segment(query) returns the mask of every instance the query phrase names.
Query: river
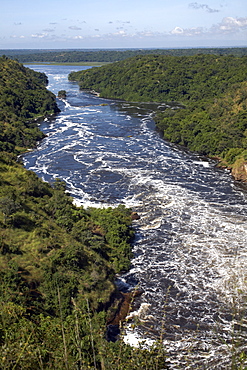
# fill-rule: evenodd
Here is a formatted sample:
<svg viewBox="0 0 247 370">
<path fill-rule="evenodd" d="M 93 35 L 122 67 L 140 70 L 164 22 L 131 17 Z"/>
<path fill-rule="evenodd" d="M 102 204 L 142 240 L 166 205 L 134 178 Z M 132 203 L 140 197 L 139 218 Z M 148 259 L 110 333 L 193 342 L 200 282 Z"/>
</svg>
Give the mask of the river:
<svg viewBox="0 0 247 370">
<path fill-rule="evenodd" d="M 26 154 L 24 158 L 25 167 L 34 171 L 47 182 L 59 177 L 66 182 L 68 190 L 77 204 L 99 207 L 123 204 L 131 208 L 142 217 L 134 222 L 137 237 L 133 246 L 134 256 L 130 271 L 118 278 L 118 284 L 128 287 L 138 286 L 144 293 L 135 301 L 131 315 L 138 318 L 138 325 L 133 325 L 133 319 L 126 324 L 124 340 L 134 345 L 145 339 L 149 344 L 158 338 L 163 341 L 167 352 L 167 360 L 172 369 L 230 369 L 234 362 L 234 355 L 245 349 L 247 330 L 246 312 L 247 242 L 247 192 L 245 187 L 232 179 L 228 171 L 217 168 L 215 162 L 181 149 L 164 141 L 155 129 L 153 118 L 154 109 L 165 109 L 166 105 L 134 104 L 103 99 L 89 93 L 79 91 L 77 84 L 67 80 L 70 70 L 81 70 L 89 67 L 33 65 L 33 69 L 46 73 L 49 79 L 48 89 L 56 93 L 63 89 L 67 91 L 67 99 L 57 101 L 62 112 L 54 118 L 47 119 L 40 124 L 40 128 L 47 136 L 39 145 L 37 149 Z"/>
</svg>

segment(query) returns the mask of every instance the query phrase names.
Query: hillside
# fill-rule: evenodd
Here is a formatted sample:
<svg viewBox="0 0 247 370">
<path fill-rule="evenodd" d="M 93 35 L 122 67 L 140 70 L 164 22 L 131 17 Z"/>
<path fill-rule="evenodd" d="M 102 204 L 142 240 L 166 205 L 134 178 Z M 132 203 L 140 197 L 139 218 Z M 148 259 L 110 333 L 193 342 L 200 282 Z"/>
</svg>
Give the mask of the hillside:
<svg viewBox="0 0 247 370">
<path fill-rule="evenodd" d="M 119 369 L 138 369 L 144 364 L 150 369 L 160 369 L 165 367 L 163 352 L 134 350 L 121 342 L 113 343 L 106 341 L 106 322 L 112 311 L 116 290 L 114 283 L 115 274 L 129 268 L 131 253 L 131 243 L 134 233 L 131 227 L 131 211 L 123 206 L 112 209 L 85 209 L 74 205 L 73 200 L 66 191 L 65 183 L 58 179 L 52 184 L 44 183 L 34 173 L 23 168 L 22 164 L 16 161 L 17 155 L 35 144 L 42 136 L 33 118 L 58 113 L 54 95 L 46 90 L 47 79 L 45 75 L 32 71 L 3 56 L 0 60 L 0 81 L 2 93 L 0 97 L 1 111 L 0 125 L 1 129 L 0 164 L 0 233 L 1 237 L 0 250 L 0 344 L 0 368 L 6 370 L 61 369 L 112 369 L 117 362 Z"/>
<path fill-rule="evenodd" d="M 184 104 L 184 109 L 168 109 L 164 112 L 157 112 L 156 120 L 157 126 L 163 133 L 165 138 L 172 142 L 189 148 L 202 154 L 221 158 L 221 164 L 232 169 L 233 175 L 238 179 L 247 180 L 246 162 L 247 158 L 247 131 L 246 109 L 247 89 L 246 85 L 247 75 L 247 57 L 206 55 L 182 56 L 183 57 L 151 55 L 149 56 L 139 56 L 109 65 L 78 72 L 72 72 L 69 76 L 70 80 L 78 81 L 81 89 L 95 90 L 103 97 L 134 101 L 178 102 Z"/>
<path fill-rule="evenodd" d="M 198 152 L 201 154 L 216 157 L 220 160 L 220 165 L 225 166 L 232 169 L 233 176 L 238 180 L 247 180 L 247 174 L 245 165 L 247 158 L 247 82 L 242 82 L 228 87 L 226 92 L 212 102 L 205 101 L 200 104 L 189 105 L 185 110 L 176 111 L 168 110 L 162 114 L 158 114 L 156 118 L 157 127 L 162 131 L 166 139 L 177 144 L 188 147 L 190 150 Z"/>
<path fill-rule="evenodd" d="M 59 112 L 54 95 L 46 89 L 48 81 L 45 75 L 26 68 L 22 65 L 5 57 L 0 57 L 0 92 L 0 150 L 17 153 L 28 148 L 35 146 L 36 142 L 41 139 L 43 135 L 38 128 L 34 120 L 35 119 L 53 114 Z"/>
</svg>

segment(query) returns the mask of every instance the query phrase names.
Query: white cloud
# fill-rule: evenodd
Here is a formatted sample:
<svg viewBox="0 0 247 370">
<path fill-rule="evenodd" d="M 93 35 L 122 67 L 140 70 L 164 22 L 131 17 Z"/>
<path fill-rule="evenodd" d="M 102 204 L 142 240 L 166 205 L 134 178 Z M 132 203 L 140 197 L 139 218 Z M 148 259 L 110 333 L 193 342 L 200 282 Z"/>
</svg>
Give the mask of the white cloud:
<svg viewBox="0 0 247 370">
<path fill-rule="evenodd" d="M 185 29 L 178 26 L 176 27 L 172 30 L 170 32 L 171 35 L 180 36 L 189 36 L 187 37 L 194 36 L 210 36 L 222 34 L 237 34 L 242 31 L 247 30 L 247 17 L 243 18 L 224 17 L 221 22 L 215 25 L 208 29 L 201 27 L 197 27 L 187 28 Z"/>
<path fill-rule="evenodd" d="M 160 35 L 160 33 L 149 31 L 145 31 L 141 32 L 138 32 L 136 35 L 142 38 L 145 37 L 152 37 L 152 38 Z"/>
<path fill-rule="evenodd" d="M 205 32 L 204 31 L 202 27 L 197 27 L 184 29 L 180 27 L 176 27 L 169 33 L 172 35 L 189 36 L 196 36 L 201 35 Z"/>
<path fill-rule="evenodd" d="M 78 40 L 76 39 L 80 40 L 84 39 L 84 37 L 80 35 L 76 35 L 78 36 L 74 36 L 73 39 Z"/>
<path fill-rule="evenodd" d="M 21 35 L 12 35 L 9 37 L 16 39 L 22 39 L 26 37 L 22 35 Z"/>
<path fill-rule="evenodd" d="M 32 34 L 31 37 L 34 38 L 38 38 L 43 39 L 41 38 L 45 38 L 49 35 L 46 33 L 35 33 L 37 34 Z"/>
<path fill-rule="evenodd" d="M 175 27 L 170 33 L 174 35 L 179 35 L 184 34 L 184 29 L 180 27 Z"/>
<path fill-rule="evenodd" d="M 229 17 L 225 17 L 219 24 L 212 26 L 211 31 L 211 32 L 224 33 L 234 33 L 247 29 L 247 17 L 243 18 L 237 18 Z"/>
</svg>

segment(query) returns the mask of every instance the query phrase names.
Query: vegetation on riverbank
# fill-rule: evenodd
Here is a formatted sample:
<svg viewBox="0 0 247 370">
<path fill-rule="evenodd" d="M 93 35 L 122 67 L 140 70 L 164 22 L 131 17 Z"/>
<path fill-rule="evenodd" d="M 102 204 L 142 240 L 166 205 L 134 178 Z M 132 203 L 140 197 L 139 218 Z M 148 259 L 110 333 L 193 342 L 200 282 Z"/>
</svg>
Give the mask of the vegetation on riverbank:
<svg viewBox="0 0 247 370">
<path fill-rule="evenodd" d="M 105 209 L 86 209 L 75 206 L 62 181 L 58 179 L 52 184 L 45 183 L 32 172 L 25 169 L 21 163 L 17 162 L 17 155 L 34 146 L 43 136 L 34 120 L 39 117 L 58 113 L 54 95 L 46 90 L 47 79 L 45 75 L 33 71 L 3 56 L 0 60 L 1 111 L 0 120 L 0 244 L 0 368 L 4 370 L 49 369 L 100 369 L 104 370 L 117 369 L 165 369 L 163 348 L 156 347 L 151 351 L 134 349 L 120 341 L 111 344 L 105 340 L 106 332 L 107 311 L 115 292 L 114 278 L 116 274 L 129 268 L 131 253 L 131 241 L 134 234 L 131 225 L 131 211 L 123 206 Z"/>
<path fill-rule="evenodd" d="M 17 154 L 29 148 L 35 146 L 36 142 L 40 140 L 44 137 L 43 133 L 37 127 L 36 119 L 54 114 L 59 112 L 54 95 L 45 88 L 48 82 L 46 75 L 26 68 L 22 65 L 15 61 L 11 60 L 6 57 L 0 57 L 0 87 L 1 91 L 0 100 L 0 151 L 5 151 Z"/>
<path fill-rule="evenodd" d="M 162 131 L 164 138 L 172 142 L 186 147 L 201 154 L 221 158 L 221 165 L 232 168 L 232 172 L 237 179 L 247 180 L 247 172 L 246 168 L 247 154 L 247 56 L 242 57 L 213 55 L 200 55 L 191 56 L 161 56 L 157 55 L 139 56 L 109 65 L 78 72 L 72 72 L 69 76 L 70 80 L 78 81 L 81 89 L 96 90 L 102 97 L 122 99 L 129 101 L 152 101 L 163 102 L 176 101 L 184 105 L 184 109 L 168 109 L 164 112 L 157 112 L 156 121 L 157 127 Z"/>
</svg>

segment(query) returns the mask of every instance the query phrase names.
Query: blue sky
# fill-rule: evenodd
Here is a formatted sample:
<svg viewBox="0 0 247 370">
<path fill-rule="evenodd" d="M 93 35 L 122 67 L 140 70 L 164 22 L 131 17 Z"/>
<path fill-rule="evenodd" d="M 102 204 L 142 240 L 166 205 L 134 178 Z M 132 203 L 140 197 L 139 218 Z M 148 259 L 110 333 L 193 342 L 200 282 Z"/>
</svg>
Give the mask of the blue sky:
<svg viewBox="0 0 247 370">
<path fill-rule="evenodd" d="M 0 49 L 15 49 L 28 48 L 32 49 L 87 48 L 152 48 L 237 46 L 247 46 L 247 0 L 205 0 L 200 1 L 186 0 L 103 0 L 93 0 L 89 1 L 81 0 L 66 1 L 60 0 L 1 0 L 0 25 Z"/>
</svg>

